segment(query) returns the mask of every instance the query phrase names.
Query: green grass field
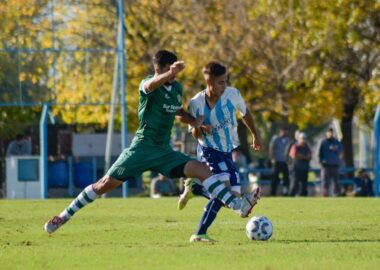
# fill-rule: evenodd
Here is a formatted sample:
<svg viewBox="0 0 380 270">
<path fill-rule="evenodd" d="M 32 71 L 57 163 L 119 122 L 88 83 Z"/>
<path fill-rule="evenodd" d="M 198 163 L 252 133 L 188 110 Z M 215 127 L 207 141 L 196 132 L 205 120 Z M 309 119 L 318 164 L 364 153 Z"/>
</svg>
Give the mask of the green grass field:
<svg viewBox="0 0 380 270">
<path fill-rule="evenodd" d="M 145 198 L 133 198 L 131 199 L 101 199 L 86 207 L 51 237 L 41 230 L 45 221 L 62 210 L 71 200 L 21 201 L 0 200 L 0 269 L 166 269 L 255 269 L 378 269 L 380 262 L 380 201 L 376 199 L 338 198 L 331 199 L 321 198 L 263 198 L 255 209 L 255 215 L 267 215 L 274 223 L 274 234 L 268 242 L 248 241 L 244 230 L 247 219 L 241 219 L 228 209 L 223 209 L 209 231 L 210 235 L 219 241 L 215 244 L 191 243 L 187 242 L 198 222 L 206 200 L 199 198 L 190 201 L 188 206 L 182 211 L 176 210 L 176 198 L 153 199 Z"/>
</svg>

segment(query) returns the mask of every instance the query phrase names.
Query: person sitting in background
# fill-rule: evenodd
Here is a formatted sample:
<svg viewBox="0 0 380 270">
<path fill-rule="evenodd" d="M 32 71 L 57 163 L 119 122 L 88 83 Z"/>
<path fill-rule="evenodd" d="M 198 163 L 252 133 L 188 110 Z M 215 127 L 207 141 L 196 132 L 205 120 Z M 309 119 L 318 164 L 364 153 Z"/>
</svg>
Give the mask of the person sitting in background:
<svg viewBox="0 0 380 270">
<path fill-rule="evenodd" d="M 15 155 L 30 155 L 32 154 L 32 150 L 31 139 L 32 138 L 28 137 L 27 138 L 20 134 L 17 134 L 15 140 L 11 141 L 9 145 L 8 146 L 6 154 L 7 157 Z"/>
<path fill-rule="evenodd" d="M 173 196 L 177 193 L 175 185 L 172 179 L 168 178 L 162 174 L 158 174 L 160 175 L 152 179 L 151 184 L 151 197 L 154 198 L 159 198 L 163 196 Z"/>
<path fill-rule="evenodd" d="M 356 178 L 355 176 L 354 183 L 354 187 L 352 193 L 349 195 L 360 197 L 358 196 L 363 196 L 365 197 L 370 196 L 374 196 L 373 187 L 373 182 L 370 178 L 367 172 L 364 168 L 363 168 L 358 171 L 358 174 Z"/>
</svg>

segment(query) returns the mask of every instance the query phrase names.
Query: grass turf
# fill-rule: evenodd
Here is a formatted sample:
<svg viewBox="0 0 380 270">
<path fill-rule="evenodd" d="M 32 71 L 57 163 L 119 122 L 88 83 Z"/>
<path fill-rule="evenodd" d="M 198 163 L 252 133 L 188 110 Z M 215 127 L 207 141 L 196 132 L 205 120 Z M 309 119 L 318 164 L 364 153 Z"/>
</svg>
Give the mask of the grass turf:
<svg viewBox="0 0 380 270">
<path fill-rule="evenodd" d="M 222 209 L 213 225 L 209 230 L 209 235 L 219 241 L 215 244 L 196 243 L 191 244 L 187 241 L 196 227 L 203 210 L 206 200 L 201 198 L 192 199 L 183 211 L 176 210 L 176 198 L 151 199 L 147 198 L 132 198 L 130 199 L 100 199 L 82 209 L 79 213 L 52 236 L 48 236 L 42 229 L 44 222 L 67 206 L 70 200 L 16 201 L 0 200 L 0 269 L 182 269 L 256 269 L 376 269 L 380 264 L 380 205 L 378 199 L 340 198 L 263 198 L 254 210 L 254 215 L 267 215 L 274 225 L 274 233 L 271 239 L 265 242 L 249 241 L 244 234 L 246 219 L 241 219 L 230 210 Z"/>
</svg>

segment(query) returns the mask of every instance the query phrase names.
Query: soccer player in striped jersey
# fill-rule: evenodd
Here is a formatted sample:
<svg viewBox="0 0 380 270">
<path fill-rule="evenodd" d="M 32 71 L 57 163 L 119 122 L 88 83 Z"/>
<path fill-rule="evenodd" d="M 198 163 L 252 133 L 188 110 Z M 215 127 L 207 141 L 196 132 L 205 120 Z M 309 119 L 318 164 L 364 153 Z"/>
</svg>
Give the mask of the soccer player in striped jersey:
<svg viewBox="0 0 380 270">
<path fill-rule="evenodd" d="M 185 123 L 198 127 L 203 122 L 202 117 L 195 119 L 182 109 L 182 85 L 175 79 L 176 75 L 185 68 L 184 61 L 178 61 L 175 54 L 166 50 L 160 50 L 154 55 L 153 62 L 155 74 L 146 78 L 140 83 L 139 92 L 139 105 L 138 110 L 139 126 L 135 136 L 129 148 L 125 149 L 108 171 L 105 176 L 95 183 L 88 186 L 58 215 L 49 220 L 44 226 L 45 231 L 50 234 L 54 232 L 71 218 L 77 212 L 103 194 L 112 190 L 119 186 L 126 180 L 141 175 L 144 171 L 152 170 L 171 178 L 186 177 L 194 177 L 200 179 L 212 197 L 218 198 L 235 211 L 242 217 L 247 217 L 258 198 L 256 194 L 252 193 L 240 199 L 233 195 L 229 190 L 219 179 L 219 175 L 213 175 L 206 165 L 180 152 L 174 151 L 170 145 L 170 136 L 175 117 Z"/>
<path fill-rule="evenodd" d="M 204 118 L 204 123 L 199 127 L 191 127 L 192 134 L 198 141 L 198 159 L 208 165 L 213 173 L 220 176 L 219 179 L 225 183 L 230 189 L 235 196 L 240 196 L 240 187 L 239 174 L 232 160 L 232 151 L 239 146 L 239 141 L 237 131 L 236 111 L 240 113 L 245 124 L 252 134 L 253 140 L 253 150 L 260 150 L 261 146 L 261 142 L 255 127 L 253 118 L 251 113 L 247 107 L 238 89 L 227 86 L 228 76 L 226 67 L 217 62 L 210 62 L 202 70 L 205 80 L 207 88 L 196 95 L 192 98 L 189 104 L 189 111 L 192 116 L 196 118 Z M 197 183 L 187 181 L 185 184 L 185 191 L 180 197 L 178 204 L 179 209 L 183 209 L 189 199 L 193 197 L 192 190 L 199 195 L 203 195 L 211 198 L 206 206 L 202 217 L 195 234 L 191 236 L 190 242 L 203 241 L 207 242 L 214 241 L 207 234 L 207 230 L 214 220 L 218 212 L 224 204 L 222 201 L 217 198 L 209 196 L 207 190 L 201 189 Z M 260 187 L 253 192 L 260 195 Z"/>
</svg>

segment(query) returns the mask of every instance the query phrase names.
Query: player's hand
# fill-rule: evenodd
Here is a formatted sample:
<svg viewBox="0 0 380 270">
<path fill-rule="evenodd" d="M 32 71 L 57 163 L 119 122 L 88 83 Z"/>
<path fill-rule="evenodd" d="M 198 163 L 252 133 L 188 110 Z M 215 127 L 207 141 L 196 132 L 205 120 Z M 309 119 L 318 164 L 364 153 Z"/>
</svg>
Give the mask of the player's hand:
<svg viewBox="0 0 380 270">
<path fill-rule="evenodd" d="M 260 151 L 261 149 L 261 142 L 257 140 L 254 140 L 253 145 L 252 143 L 252 148 L 256 151 Z"/>
<path fill-rule="evenodd" d="M 204 132 L 207 134 L 211 134 L 212 130 L 212 126 L 210 125 L 201 125 L 201 128 L 203 131 Z"/>
<path fill-rule="evenodd" d="M 172 75 L 175 75 L 181 71 L 185 68 L 185 65 L 184 61 L 177 61 L 173 63 L 170 67 L 170 71 Z"/>
<path fill-rule="evenodd" d="M 204 117 L 205 116 L 201 115 L 197 117 L 197 119 L 196 117 L 192 126 L 195 128 L 197 128 L 201 127 L 201 124 L 202 126 L 204 119 Z"/>
</svg>

